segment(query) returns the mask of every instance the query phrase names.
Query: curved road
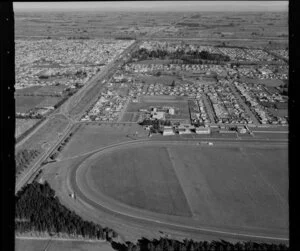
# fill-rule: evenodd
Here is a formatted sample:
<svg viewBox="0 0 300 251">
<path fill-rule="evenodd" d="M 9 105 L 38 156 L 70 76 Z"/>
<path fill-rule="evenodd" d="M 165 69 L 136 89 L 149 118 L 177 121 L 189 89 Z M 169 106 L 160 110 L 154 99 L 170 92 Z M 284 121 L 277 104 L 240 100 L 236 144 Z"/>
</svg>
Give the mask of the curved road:
<svg viewBox="0 0 300 251">
<path fill-rule="evenodd" d="M 127 212 L 119 211 L 110 207 L 106 205 L 100 201 L 94 201 L 87 197 L 77 184 L 78 172 L 82 171 L 81 168 L 83 163 L 82 163 L 72 169 L 69 177 L 70 181 L 71 188 L 74 192 L 77 200 L 91 206 L 97 210 L 108 213 L 115 217 L 119 217 L 123 219 L 137 223 L 150 225 L 156 227 L 163 227 L 178 231 L 191 232 L 195 234 L 202 234 L 216 236 L 219 238 L 225 237 L 230 238 L 234 238 L 244 240 L 256 240 L 282 241 L 288 241 L 289 239 L 283 236 L 272 236 L 265 234 L 256 234 L 234 231 L 220 229 L 216 229 L 205 227 L 198 227 L 160 220 L 152 218 L 145 216 L 138 216 Z M 96 151 L 92 154 L 86 159 L 87 161 L 90 157 L 103 151 L 112 150 L 126 145 L 143 144 L 147 142 L 157 144 L 165 144 L 165 141 L 157 141 L 141 140 L 139 141 L 125 142 L 102 148 Z M 178 145 L 178 143 L 184 143 L 181 141 L 168 142 L 172 144 Z M 191 142 L 189 143 L 195 144 L 195 142 Z"/>
</svg>

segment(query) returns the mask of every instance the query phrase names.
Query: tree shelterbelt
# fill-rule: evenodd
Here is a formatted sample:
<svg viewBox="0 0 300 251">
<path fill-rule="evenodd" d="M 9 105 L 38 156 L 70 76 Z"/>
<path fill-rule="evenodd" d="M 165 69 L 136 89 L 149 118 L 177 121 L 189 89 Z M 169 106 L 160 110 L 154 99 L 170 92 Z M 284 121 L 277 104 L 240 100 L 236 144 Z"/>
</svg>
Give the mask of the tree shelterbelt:
<svg viewBox="0 0 300 251">
<path fill-rule="evenodd" d="M 121 244 L 113 242 L 112 246 L 115 250 L 122 251 L 177 251 L 196 251 L 219 250 L 224 250 L 231 251 L 239 250 L 243 251 L 274 250 L 290 250 L 287 246 L 283 244 L 271 244 L 251 242 L 252 241 L 244 242 L 238 242 L 234 244 L 223 240 L 209 242 L 205 241 L 196 242 L 198 241 L 188 240 L 180 241 L 172 239 L 164 238 L 150 240 L 144 238 L 139 240 L 138 240 L 136 244 L 129 242 L 125 244 Z"/>
<path fill-rule="evenodd" d="M 222 54 L 215 53 L 211 53 L 207 51 L 193 51 L 177 50 L 173 52 L 169 52 L 165 50 L 158 49 L 154 50 L 148 50 L 144 48 L 142 48 L 133 53 L 132 58 L 137 58 L 138 60 L 157 59 L 178 59 L 189 62 L 189 63 L 193 63 L 197 64 L 203 62 L 200 60 L 204 60 L 220 62 L 226 62 L 230 61 L 230 57 Z"/>
<path fill-rule="evenodd" d="M 15 228 L 16 233 L 23 234 L 21 233 L 36 232 L 46 233 L 53 236 L 60 234 L 66 234 L 72 237 L 81 237 L 91 239 L 105 239 L 110 240 L 118 235 L 114 231 L 108 228 L 104 228 L 101 226 L 92 222 L 84 220 L 75 213 L 76 212 L 71 211 L 61 204 L 56 196 L 54 191 L 46 181 L 44 184 L 34 182 L 29 184 L 16 194 Z"/>
<path fill-rule="evenodd" d="M 44 184 L 33 182 L 19 191 L 16 196 L 15 228 L 16 233 L 41 232 L 54 236 L 61 233 L 69 235 L 71 237 L 81 237 L 89 239 L 105 239 L 111 242 L 113 249 L 120 251 L 160 251 L 164 250 L 183 251 L 220 250 L 284 250 L 289 250 L 288 246 L 284 244 L 277 244 L 257 243 L 252 241 L 232 243 L 222 240 L 207 242 L 209 241 L 198 241 L 188 240 L 180 241 L 168 238 L 164 238 L 149 240 L 145 238 L 139 239 L 136 243 L 128 242 L 124 244 L 114 242 L 112 238 L 118 235 L 112 230 L 101 226 L 92 222 L 85 221 L 74 212 L 61 205 L 53 190 L 46 181 Z"/>
</svg>

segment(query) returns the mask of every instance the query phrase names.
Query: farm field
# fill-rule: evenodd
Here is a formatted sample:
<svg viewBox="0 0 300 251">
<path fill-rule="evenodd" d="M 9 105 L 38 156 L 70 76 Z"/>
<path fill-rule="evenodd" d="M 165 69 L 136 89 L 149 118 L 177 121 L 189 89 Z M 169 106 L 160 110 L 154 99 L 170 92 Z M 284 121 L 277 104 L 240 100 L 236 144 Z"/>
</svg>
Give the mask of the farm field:
<svg viewBox="0 0 300 251">
<path fill-rule="evenodd" d="M 16 138 L 22 134 L 34 125 L 40 120 L 38 119 L 16 119 L 15 136 Z"/>
<path fill-rule="evenodd" d="M 64 85 L 62 85 L 56 86 L 53 85 L 49 86 L 35 86 L 16 90 L 16 95 L 60 95 L 60 93 L 68 86 Z"/>
<path fill-rule="evenodd" d="M 172 214 L 184 216 L 191 216 L 190 210 L 176 175 L 173 170 L 172 163 L 169 161 L 167 149 L 163 147 L 145 147 L 141 148 L 136 148 L 125 151 L 117 151 L 112 155 L 107 155 L 101 158 L 101 165 L 98 159 L 92 163 L 88 172 L 88 178 L 95 189 L 99 190 L 105 194 L 129 205 L 140 208 L 146 208 L 151 211 L 168 214 Z M 102 182 L 104 179 L 111 182 Z M 117 181 L 119 185 L 115 184 Z"/>
<path fill-rule="evenodd" d="M 183 101 L 181 102 L 186 102 L 186 97 L 174 96 L 165 95 L 155 96 L 150 96 L 144 95 L 146 96 L 141 96 L 141 98 L 140 98 L 142 102 L 146 102 L 150 103 L 152 102 L 154 103 L 159 102 L 163 103 L 164 102 L 178 102 Z"/>
<path fill-rule="evenodd" d="M 57 104 L 61 99 L 60 97 L 52 97 L 32 96 L 17 96 L 15 97 L 16 105 L 16 112 L 23 113 L 25 113 L 34 108 L 37 107 L 41 108 L 42 107 L 53 106 Z"/>
<path fill-rule="evenodd" d="M 26 95 L 35 93 L 42 87 L 40 86 L 31 86 L 29 87 L 20 89 L 16 89 L 15 92 L 16 95 Z"/>
<path fill-rule="evenodd" d="M 166 114 L 166 119 L 175 120 L 189 120 L 189 114 L 188 103 L 186 99 L 182 98 L 178 98 L 167 96 L 144 96 L 146 97 L 141 97 L 141 102 L 137 103 L 132 103 L 132 102 L 128 104 L 125 115 L 122 120 L 123 121 L 131 121 L 135 122 L 136 121 L 133 117 L 137 115 L 131 115 L 131 118 L 129 114 L 130 113 L 139 113 L 140 108 L 141 109 L 147 109 L 149 112 L 151 109 L 151 107 L 162 107 L 167 106 L 174 107 L 175 109 L 175 114 L 173 115 Z"/>
<path fill-rule="evenodd" d="M 21 96 L 16 96 L 15 99 L 16 108 L 16 112 L 23 113 L 25 113 L 34 108 L 41 103 L 44 99 L 44 97 L 38 97 L 40 96 L 32 97 L 25 96 L 19 97 Z"/>
<path fill-rule="evenodd" d="M 61 159 L 72 157 L 89 152 L 95 150 L 99 149 L 102 147 L 109 145 L 126 141 L 132 140 L 132 136 L 137 132 L 139 138 L 145 137 L 149 134 L 140 126 L 135 124 L 121 124 L 123 123 L 115 124 L 95 123 L 86 125 L 82 124 L 77 132 L 71 138 L 69 142 L 63 149 L 59 156 L 60 160 Z M 129 137 L 126 136 L 129 135 Z"/>
<path fill-rule="evenodd" d="M 160 76 L 144 76 L 136 78 L 136 81 L 141 81 L 146 84 L 148 85 L 158 83 L 162 84 L 166 86 L 170 86 L 174 80 L 176 84 L 182 84 L 185 82 L 181 80 L 175 75 L 167 75 L 162 73 L 162 75 Z"/>
<path fill-rule="evenodd" d="M 274 109 L 270 108 L 268 109 L 273 115 L 282 117 L 287 116 L 288 116 L 288 109 Z"/>
<path fill-rule="evenodd" d="M 288 24 L 287 17 L 287 13 L 269 12 L 264 14 L 247 12 L 241 13 L 236 12 L 220 13 L 209 12 L 195 13 L 169 13 L 165 12 L 159 13 L 152 12 L 144 13 L 120 13 L 116 12 L 106 13 L 99 13 L 95 12 L 87 14 L 83 12 L 72 15 L 65 13 L 55 13 L 55 23 L 52 14 L 44 12 L 39 14 L 17 13 L 16 18 L 16 37 L 41 36 L 62 37 L 87 36 L 91 38 L 98 37 L 134 37 L 153 38 L 158 39 L 162 38 L 179 39 L 203 39 L 200 42 L 207 44 L 222 44 L 222 39 L 226 39 L 226 45 L 240 45 L 241 41 L 234 41 L 234 39 L 251 39 L 251 41 L 243 41 L 243 45 L 252 47 L 267 46 L 274 48 L 284 48 L 288 45 L 287 28 Z M 270 45 L 268 41 L 272 38 L 277 40 Z M 214 41 L 206 41 L 209 39 L 214 39 Z"/>
<path fill-rule="evenodd" d="M 289 129 L 289 127 L 287 126 L 277 126 L 273 127 L 258 127 L 252 128 L 252 130 L 253 132 L 258 131 L 288 131 Z"/>
<path fill-rule="evenodd" d="M 15 241 L 15 250 L 18 251 L 44 251 L 42 250 L 54 251 L 58 250 L 63 251 L 82 251 L 86 250 L 95 251 L 112 251 L 114 250 L 109 243 L 105 242 L 101 243 L 102 242 L 93 242 L 75 241 L 45 240 L 20 239 L 17 238 Z"/>
<path fill-rule="evenodd" d="M 135 112 L 125 112 L 123 115 L 122 120 L 121 118 L 121 122 L 137 122 L 139 118 L 140 114 L 141 113 Z"/>
<path fill-rule="evenodd" d="M 284 82 L 282 80 L 278 79 L 253 79 L 245 77 L 241 77 L 240 79 L 241 81 L 245 81 L 247 83 L 262 84 L 268 87 L 279 87 L 279 86 L 284 84 Z"/>
<path fill-rule="evenodd" d="M 56 116 L 52 118 L 44 125 L 34 134 L 19 147 L 15 150 L 17 151 L 21 149 L 35 149 L 41 151 L 43 151 L 47 149 L 57 140 L 59 136 L 67 126 L 68 122 L 63 116 Z"/>
<path fill-rule="evenodd" d="M 184 145 L 180 146 L 170 145 L 166 146 L 156 145 L 151 146 L 122 148 L 116 151 L 93 158 L 87 166 L 86 178 L 89 182 L 88 186 L 93 190 L 110 197 L 122 203 L 148 211 L 152 211 L 162 214 L 182 216 L 187 219 L 193 219 L 198 225 L 236 229 L 241 227 L 245 230 L 260 230 L 284 232 L 288 231 L 288 187 L 287 152 L 285 146 L 265 145 L 220 145 L 212 147 Z"/>
<path fill-rule="evenodd" d="M 254 137 L 258 139 L 261 138 L 269 140 L 268 139 L 274 140 L 279 139 L 288 140 L 289 134 L 287 133 L 271 133 L 265 132 L 261 133 L 263 132 L 257 133 L 259 132 L 254 132 Z"/>
<path fill-rule="evenodd" d="M 63 98 L 57 97 L 44 97 L 44 100 L 37 106 L 41 107 L 54 106 Z"/>
<path fill-rule="evenodd" d="M 188 105 L 186 101 L 184 102 L 168 101 L 164 101 L 166 102 L 147 102 L 133 103 L 129 103 L 128 107 L 127 108 L 127 112 L 139 112 L 140 109 L 150 109 L 150 107 L 155 107 L 168 106 L 172 106 L 180 110 L 181 113 L 185 113 L 185 111 L 188 115 Z"/>
</svg>

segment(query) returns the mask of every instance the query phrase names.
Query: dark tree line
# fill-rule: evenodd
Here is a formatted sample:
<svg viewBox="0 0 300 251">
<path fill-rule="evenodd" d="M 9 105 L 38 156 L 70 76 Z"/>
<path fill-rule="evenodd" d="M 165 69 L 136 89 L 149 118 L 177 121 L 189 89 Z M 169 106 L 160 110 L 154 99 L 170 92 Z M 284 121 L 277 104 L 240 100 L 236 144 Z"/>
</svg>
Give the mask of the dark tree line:
<svg viewBox="0 0 300 251">
<path fill-rule="evenodd" d="M 84 220 L 73 211 L 71 211 L 61 204 L 56 196 L 54 191 L 47 182 L 40 184 L 36 182 L 32 182 L 16 194 L 15 218 L 16 219 L 15 226 L 15 231 L 19 233 L 24 233 L 34 231 L 46 233 L 50 235 L 54 235 L 61 233 L 67 234 L 71 236 L 77 237 L 81 236 L 85 238 L 94 239 L 105 239 L 110 240 L 118 235 L 114 231 L 108 228 L 104 228 L 101 226 L 92 222 Z"/>
<path fill-rule="evenodd" d="M 132 58 L 137 58 L 138 60 L 157 59 L 178 59 L 191 63 L 202 63 L 201 59 L 202 60 L 215 61 L 217 62 L 230 61 L 230 57 L 222 54 L 215 53 L 211 53 L 207 51 L 186 51 L 182 49 L 181 50 L 177 50 L 173 52 L 169 52 L 165 50 L 160 49 L 152 50 L 148 50 L 144 48 L 142 48 L 133 53 Z"/>
<path fill-rule="evenodd" d="M 126 243 L 126 245 L 113 242 L 112 246 L 115 250 L 122 251 L 184 251 L 195 251 L 218 250 L 223 250 L 232 251 L 239 250 L 243 251 L 250 250 L 248 251 L 269 250 L 280 250 L 284 251 L 290 249 L 284 244 L 273 244 L 250 242 L 252 241 L 244 242 L 238 242 L 234 244 L 223 240 L 210 242 L 206 241 L 201 241 L 199 242 L 191 240 L 184 240 L 183 242 L 171 239 L 165 238 L 161 238 L 158 240 L 149 240 L 145 238 L 141 238 L 136 244 L 129 242 Z"/>
<path fill-rule="evenodd" d="M 56 150 L 57 151 L 55 151 L 50 155 L 49 159 L 51 159 L 48 161 L 52 162 L 50 161 L 55 161 L 56 157 L 58 156 L 61 151 L 62 153 L 62 151 L 66 145 L 67 145 L 71 138 L 74 134 L 76 132 L 80 129 L 80 126 L 78 126 L 73 130 L 75 131 L 70 132 L 68 136 L 63 140 Z"/>
<path fill-rule="evenodd" d="M 150 125 L 152 126 L 150 130 L 151 133 L 160 133 L 162 129 L 162 126 L 171 126 L 171 122 L 168 120 L 157 120 L 159 119 L 152 120 L 150 119 L 146 119 L 144 120 L 140 123 L 139 124 L 143 126 L 150 126 Z"/>
<path fill-rule="evenodd" d="M 136 243 L 128 242 L 122 244 L 112 241 L 112 238 L 118 236 L 115 232 L 108 228 L 104 228 L 99 225 L 89 221 L 85 221 L 73 211 L 71 211 L 61 204 L 55 195 L 55 191 L 50 187 L 48 183 L 41 184 L 34 182 L 25 187 L 17 193 L 16 197 L 15 216 L 15 231 L 18 233 L 24 233 L 32 231 L 45 232 L 54 236 L 59 233 L 64 233 L 75 237 L 81 236 L 85 238 L 98 239 L 106 239 L 111 242 L 113 249 L 120 251 L 194 251 L 209 250 L 262 250 L 289 250 L 288 246 L 284 244 L 276 244 L 258 243 L 250 241 L 244 242 L 238 242 L 234 244 L 223 240 L 207 242 L 209 241 L 198 241 L 188 240 L 180 241 L 172 239 L 164 238 L 149 240 L 145 238 L 139 239 Z"/>
</svg>

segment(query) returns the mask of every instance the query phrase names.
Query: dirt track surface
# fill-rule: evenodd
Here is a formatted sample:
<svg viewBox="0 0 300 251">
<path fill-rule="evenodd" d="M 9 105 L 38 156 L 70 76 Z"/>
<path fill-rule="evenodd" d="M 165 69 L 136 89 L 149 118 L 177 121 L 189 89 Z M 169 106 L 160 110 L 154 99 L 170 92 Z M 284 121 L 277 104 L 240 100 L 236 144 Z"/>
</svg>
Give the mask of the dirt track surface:
<svg viewBox="0 0 300 251">
<path fill-rule="evenodd" d="M 54 188 L 59 189 L 59 196 L 65 204 L 79 212 L 86 218 L 96 220 L 100 223 L 104 223 L 117 229 L 126 240 L 130 239 L 133 240 L 142 236 L 146 236 L 154 238 L 162 233 L 169 233 L 173 236 L 188 237 L 200 240 L 207 239 L 205 240 L 224 238 L 228 240 L 248 240 L 277 242 L 288 241 L 288 236 L 287 229 L 283 229 L 279 230 L 258 228 L 253 229 L 242 227 L 229 227 L 203 226 L 196 220 L 192 218 L 161 214 L 138 208 L 127 205 L 98 192 L 96 193 L 89 186 L 90 182 L 87 181 L 85 175 L 86 171 L 84 167 L 94 157 L 99 155 L 99 153 L 79 157 L 78 159 L 66 160 L 70 164 L 64 165 L 62 160 L 59 164 L 60 168 L 58 175 L 53 179 L 53 173 L 50 182 L 55 183 Z M 101 150 L 101 154 L 109 153 L 125 146 L 108 147 Z M 75 192 L 76 200 L 70 199 L 69 193 Z M 130 144 L 150 144 L 145 142 L 126 143 L 126 148 Z M 173 145 L 178 145 L 178 142 L 172 142 Z M 154 144 L 161 144 L 158 141 Z M 163 145 L 167 142 L 161 142 Z M 195 142 L 189 143 L 195 145 Z M 54 173 L 55 168 L 46 168 L 53 169 Z"/>
</svg>

